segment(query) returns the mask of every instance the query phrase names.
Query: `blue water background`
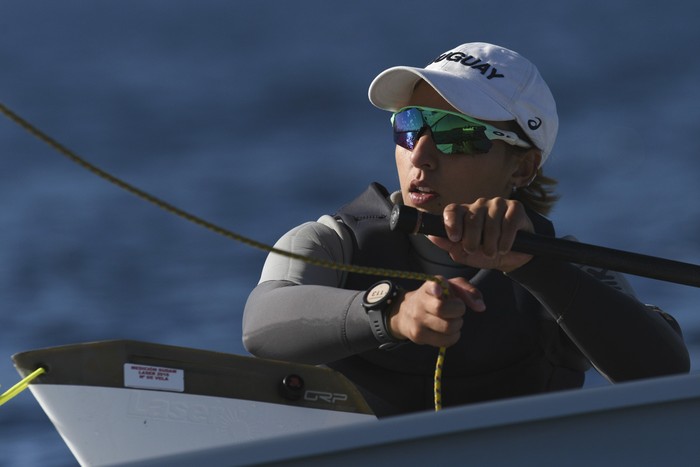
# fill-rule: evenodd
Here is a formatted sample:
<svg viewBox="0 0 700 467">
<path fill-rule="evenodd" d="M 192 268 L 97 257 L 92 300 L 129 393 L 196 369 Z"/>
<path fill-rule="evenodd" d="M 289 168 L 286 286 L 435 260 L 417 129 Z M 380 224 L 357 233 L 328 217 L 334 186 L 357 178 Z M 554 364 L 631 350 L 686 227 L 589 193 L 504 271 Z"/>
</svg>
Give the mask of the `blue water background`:
<svg viewBox="0 0 700 467">
<path fill-rule="evenodd" d="M 270 244 L 292 226 L 331 212 L 375 180 L 396 188 L 388 115 L 371 107 L 366 98 L 367 85 L 378 72 L 391 65 L 423 65 L 450 46 L 470 41 L 489 41 L 516 49 L 536 63 L 558 99 L 561 133 L 546 172 L 560 180 L 561 201 L 552 215 L 560 234 L 574 234 L 582 241 L 700 264 L 700 90 L 700 62 L 693 51 L 700 42 L 700 3 L 692 1 L 414 1 L 131 1 L 4 1 L 0 7 L 0 101 L 91 162 L 166 201 L 239 233 Z M 4 390 L 19 379 L 9 357 L 19 350 L 118 337 L 243 354 L 240 321 L 248 291 L 256 284 L 265 254 L 176 218 L 99 179 L 64 158 L 0 116 L 0 382 Z M 0 409 L 0 466 L 70 466 L 76 461 L 28 391 Z M 683 326 L 695 369 L 700 361 L 700 295 L 699 289 L 630 276 L 640 298 L 672 312 Z M 589 385 L 607 384 L 593 374 Z"/>
</svg>

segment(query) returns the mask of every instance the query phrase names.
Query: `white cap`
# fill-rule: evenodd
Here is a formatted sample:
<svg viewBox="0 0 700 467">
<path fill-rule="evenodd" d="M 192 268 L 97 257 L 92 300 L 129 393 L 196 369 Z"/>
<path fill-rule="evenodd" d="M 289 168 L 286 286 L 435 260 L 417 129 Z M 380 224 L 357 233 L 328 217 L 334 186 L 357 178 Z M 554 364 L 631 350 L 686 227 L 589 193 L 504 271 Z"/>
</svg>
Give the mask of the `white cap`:
<svg viewBox="0 0 700 467">
<path fill-rule="evenodd" d="M 378 75 L 369 86 L 369 99 L 374 106 L 385 110 L 396 111 L 407 105 L 417 81 L 424 79 L 449 103 L 460 112 L 481 120 L 500 121 L 515 120 L 527 135 L 542 152 L 541 165 L 545 162 L 555 142 L 558 128 L 556 104 L 549 88 L 534 65 L 519 54 L 506 48 L 486 43 L 466 43 L 442 54 L 424 68 L 401 66 L 389 68 Z"/>
</svg>

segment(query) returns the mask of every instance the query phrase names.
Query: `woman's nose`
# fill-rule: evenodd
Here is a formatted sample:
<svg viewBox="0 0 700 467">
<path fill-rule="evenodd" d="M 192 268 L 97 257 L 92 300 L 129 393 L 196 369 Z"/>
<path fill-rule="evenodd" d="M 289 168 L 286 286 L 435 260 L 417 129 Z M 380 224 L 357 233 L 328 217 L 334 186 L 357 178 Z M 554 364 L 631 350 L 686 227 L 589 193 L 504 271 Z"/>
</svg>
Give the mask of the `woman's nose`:
<svg viewBox="0 0 700 467">
<path fill-rule="evenodd" d="M 436 168 L 438 162 L 439 152 L 432 138 L 430 131 L 426 131 L 419 139 L 416 143 L 410 156 L 411 163 L 418 168 L 429 170 Z"/>
</svg>

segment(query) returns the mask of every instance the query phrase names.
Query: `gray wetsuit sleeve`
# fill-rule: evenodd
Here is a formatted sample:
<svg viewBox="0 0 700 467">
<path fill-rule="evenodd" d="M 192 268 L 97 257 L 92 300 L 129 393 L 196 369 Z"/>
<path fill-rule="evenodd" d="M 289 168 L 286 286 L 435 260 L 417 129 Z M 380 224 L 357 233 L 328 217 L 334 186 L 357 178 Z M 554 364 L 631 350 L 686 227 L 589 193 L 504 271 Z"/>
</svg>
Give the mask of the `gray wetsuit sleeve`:
<svg viewBox="0 0 700 467">
<path fill-rule="evenodd" d="M 331 361 L 378 347 L 378 343 L 372 334 L 365 311 L 361 305 L 362 291 L 343 290 L 344 273 L 312 265 L 272 253 L 267 257 L 258 286 L 251 292 L 245 307 L 243 321 L 243 343 L 250 353 L 260 357 L 315 364 Z M 343 235 L 344 231 L 326 217 L 319 222 L 310 222 L 297 227 L 286 234 L 275 244 L 276 248 L 314 258 L 340 263 L 348 262 L 351 244 Z"/>
<path fill-rule="evenodd" d="M 564 331 L 601 373 L 614 382 L 690 371 L 689 356 L 681 335 L 667 321 L 662 314 L 652 307 L 643 304 L 624 290 L 616 290 L 582 269 L 571 264 L 539 257 L 535 257 L 524 266 L 507 275 L 526 288 L 542 303 Z"/>
</svg>

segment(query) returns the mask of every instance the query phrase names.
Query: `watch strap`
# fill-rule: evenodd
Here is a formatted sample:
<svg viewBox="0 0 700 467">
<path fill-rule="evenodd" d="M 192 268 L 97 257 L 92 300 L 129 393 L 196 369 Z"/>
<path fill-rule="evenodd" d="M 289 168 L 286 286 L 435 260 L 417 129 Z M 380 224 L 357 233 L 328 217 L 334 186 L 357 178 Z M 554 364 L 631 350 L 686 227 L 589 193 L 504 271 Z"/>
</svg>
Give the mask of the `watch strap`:
<svg viewBox="0 0 700 467">
<path fill-rule="evenodd" d="M 399 295 L 400 289 L 388 280 L 384 280 L 376 283 L 365 292 L 362 303 L 367 313 L 371 329 L 373 334 L 377 340 L 381 344 L 379 348 L 382 349 L 393 347 L 403 342 L 393 337 L 389 331 L 387 311 L 389 307 Z M 370 295 L 379 288 L 387 288 L 389 289 L 388 293 L 380 300 L 369 299 Z"/>
</svg>

